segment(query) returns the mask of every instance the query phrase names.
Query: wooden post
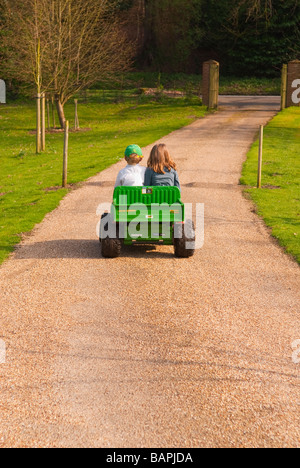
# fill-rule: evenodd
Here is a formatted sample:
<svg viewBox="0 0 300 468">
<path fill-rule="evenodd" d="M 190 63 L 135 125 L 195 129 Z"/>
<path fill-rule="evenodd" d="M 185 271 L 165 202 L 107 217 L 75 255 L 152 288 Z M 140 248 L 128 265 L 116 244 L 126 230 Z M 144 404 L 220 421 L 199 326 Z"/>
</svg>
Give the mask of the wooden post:
<svg viewBox="0 0 300 468">
<path fill-rule="evenodd" d="M 288 70 L 288 66 L 285 64 L 282 69 L 281 89 L 281 110 L 285 109 L 287 106 L 287 82 Z"/>
<path fill-rule="evenodd" d="M 80 126 L 79 126 L 78 109 L 78 99 L 76 99 L 74 100 L 75 104 L 75 130 L 79 130 Z"/>
<path fill-rule="evenodd" d="M 211 60 L 203 63 L 202 96 L 203 105 L 208 107 L 210 109 L 218 109 L 219 87 L 219 63 L 213 60 Z"/>
<path fill-rule="evenodd" d="M 39 93 L 37 93 L 36 102 L 37 100 L 36 107 L 36 152 L 38 155 L 41 151 L 41 94 Z"/>
<path fill-rule="evenodd" d="M 260 126 L 259 139 L 259 149 L 258 168 L 258 173 L 257 184 L 257 188 L 261 189 L 262 171 L 262 167 L 263 149 L 263 138 L 264 126 L 262 125 Z"/>
<path fill-rule="evenodd" d="M 41 151 L 41 55 L 40 38 L 38 37 L 37 43 L 37 47 L 35 51 L 36 61 L 35 80 L 37 88 L 37 93 L 36 100 L 37 98 L 36 113 L 36 152 L 38 155 Z"/>
<path fill-rule="evenodd" d="M 42 93 L 41 98 L 41 151 L 45 151 L 46 143 L 45 137 L 46 127 L 45 105 L 45 93 Z"/>
<path fill-rule="evenodd" d="M 209 100 L 209 106 L 207 106 L 211 109 L 217 109 L 218 107 L 219 84 L 219 64 L 216 62 L 212 62 L 210 66 L 210 79 Z"/>
<path fill-rule="evenodd" d="M 57 128 L 56 127 L 55 116 L 55 110 L 54 97 L 53 95 L 51 99 L 52 107 L 52 119 L 53 129 Z"/>
<path fill-rule="evenodd" d="M 46 101 L 47 107 L 47 121 L 48 131 L 50 131 L 51 124 L 50 121 L 50 106 L 49 99 L 48 97 Z"/>
<path fill-rule="evenodd" d="M 294 60 L 289 62 L 287 68 L 288 66 L 287 77 L 287 100 L 286 105 L 287 107 L 296 106 L 300 107 L 299 92 L 300 66 L 300 60 Z"/>
<path fill-rule="evenodd" d="M 214 80 L 214 70 L 212 64 L 210 67 L 209 77 L 210 75 L 209 84 L 209 103 L 208 108 L 211 109 L 215 106 L 213 104 L 214 100 L 214 84 L 213 86 Z"/>
<path fill-rule="evenodd" d="M 67 186 L 67 181 L 68 161 L 68 150 L 69 130 L 69 121 L 66 121 L 65 124 L 64 141 L 64 145 L 63 164 L 63 177 L 62 184 L 63 188 L 66 188 Z"/>
</svg>

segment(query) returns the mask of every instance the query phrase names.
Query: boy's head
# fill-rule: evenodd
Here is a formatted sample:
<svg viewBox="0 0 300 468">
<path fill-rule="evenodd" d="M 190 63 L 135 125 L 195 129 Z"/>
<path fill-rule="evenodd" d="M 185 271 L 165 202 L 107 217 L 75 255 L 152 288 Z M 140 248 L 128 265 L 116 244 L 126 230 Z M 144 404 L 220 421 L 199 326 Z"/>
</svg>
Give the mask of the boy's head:
<svg viewBox="0 0 300 468">
<path fill-rule="evenodd" d="M 139 164 L 142 161 L 143 157 L 143 156 L 141 148 L 137 145 L 130 145 L 126 148 L 125 153 L 125 158 L 128 164 L 131 165 Z"/>
</svg>

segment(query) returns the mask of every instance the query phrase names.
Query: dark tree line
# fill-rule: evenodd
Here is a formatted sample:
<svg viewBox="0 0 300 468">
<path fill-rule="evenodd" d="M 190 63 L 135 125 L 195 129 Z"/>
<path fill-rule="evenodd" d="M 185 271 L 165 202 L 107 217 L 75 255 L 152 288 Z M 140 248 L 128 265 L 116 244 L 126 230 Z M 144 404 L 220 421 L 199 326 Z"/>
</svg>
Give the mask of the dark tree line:
<svg viewBox="0 0 300 468">
<path fill-rule="evenodd" d="M 300 0 L 225 0 L 205 0 L 204 14 L 206 30 L 205 47 L 213 46 L 217 50 L 226 70 L 231 74 L 245 75 L 250 74 L 266 76 L 276 74 L 283 64 L 292 59 L 299 58 L 300 48 Z"/>
<path fill-rule="evenodd" d="M 139 38 L 141 43 L 138 64 L 143 67 L 164 71 L 200 72 L 202 60 L 213 58 L 221 61 L 224 73 L 239 75 L 272 75 L 277 74 L 283 63 L 299 57 L 300 51 L 300 0 L 123 0 L 119 0 L 119 6 L 124 10 L 131 11 L 142 15 L 143 31 Z"/>
<path fill-rule="evenodd" d="M 242 76 L 274 76 L 279 74 L 282 64 L 300 57 L 300 0 L 110 0 L 89 0 L 90 3 L 110 5 L 102 16 L 104 25 L 109 24 L 114 17 L 120 26 L 118 36 L 125 36 L 123 49 L 129 45 L 132 52 L 131 60 L 135 60 L 135 67 L 139 69 L 167 72 L 201 73 L 203 60 L 216 59 L 221 63 L 223 74 Z M 10 32 L 3 12 L 8 4 L 20 5 L 29 1 L 19 3 L 15 0 L 1 0 L 0 5 L 0 63 L 4 64 L 7 57 L 11 57 L 4 45 Z M 85 63 L 88 64 L 88 51 L 85 56 Z M 20 31 L 13 31 L 13 37 L 15 33 L 20 36 Z M 104 29 L 100 26 L 99 30 L 102 34 Z M 124 71 L 121 64 L 119 71 Z"/>
</svg>

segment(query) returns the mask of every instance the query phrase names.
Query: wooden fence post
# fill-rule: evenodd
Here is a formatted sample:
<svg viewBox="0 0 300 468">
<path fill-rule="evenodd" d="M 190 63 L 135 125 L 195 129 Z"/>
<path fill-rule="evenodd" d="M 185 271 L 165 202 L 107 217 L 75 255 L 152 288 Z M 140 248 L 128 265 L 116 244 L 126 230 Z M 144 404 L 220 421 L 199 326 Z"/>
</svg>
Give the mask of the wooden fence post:
<svg viewBox="0 0 300 468">
<path fill-rule="evenodd" d="M 56 127 L 55 116 L 55 108 L 54 97 L 53 95 L 51 99 L 52 107 L 52 119 L 53 129 L 57 128 Z"/>
<path fill-rule="evenodd" d="M 219 88 L 219 64 L 216 62 L 212 62 L 210 68 L 210 79 L 209 100 L 209 106 L 207 106 L 211 109 L 216 109 L 218 108 Z"/>
<path fill-rule="evenodd" d="M 64 145 L 63 164 L 63 177 L 62 184 L 63 188 L 66 188 L 67 186 L 67 182 L 68 162 L 68 151 L 69 131 L 69 121 L 66 121 L 65 124 L 64 141 Z"/>
<path fill-rule="evenodd" d="M 288 70 L 288 66 L 285 64 L 284 63 L 282 70 L 281 89 L 281 110 L 285 109 L 287 106 L 287 82 Z"/>
<path fill-rule="evenodd" d="M 39 93 L 37 93 L 36 102 L 36 152 L 38 155 L 41 151 L 41 94 Z"/>
<path fill-rule="evenodd" d="M 78 99 L 76 99 L 74 100 L 75 104 L 75 130 L 79 130 L 80 126 L 79 126 L 78 109 Z"/>
<path fill-rule="evenodd" d="M 258 167 L 258 173 L 257 184 L 257 188 L 261 189 L 262 171 L 262 166 L 263 148 L 263 140 L 264 126 L 262 125 L 260 126 L 259 139 L 259 148 Z"/>
<path fill-rule="evenodd" d="M 45 106 L 45 93 L 42 93 L 41 98 L 41 151 L 45 151 L 46 143 L 45 139 L 46 125 Z"/>
<path fill-rule="evenodd" d="M 51 128 L 50 117 L 50 104 L 49 99 L 48 97 L 46 101 L 47 109 L 47 122 L 48 130 L 49 132 Z"/>
<path fill-rule="evenodd" d="M 213 60 L 211 60 L 203 63 L 202 80 L 202 99 L 203 105 L 208 107 L 210 109 L 218 109 L 219 89 L 219 82 L 220 72 L 219 63 Z"/>
<path fill-rule="evenodd" d="M 300 60 L 294 60 L 288 63 L 287 82 L 287 100 L 286 107 L 296 106 L 300 106 L 299 92 L 300 66 Z"/>
</svg>

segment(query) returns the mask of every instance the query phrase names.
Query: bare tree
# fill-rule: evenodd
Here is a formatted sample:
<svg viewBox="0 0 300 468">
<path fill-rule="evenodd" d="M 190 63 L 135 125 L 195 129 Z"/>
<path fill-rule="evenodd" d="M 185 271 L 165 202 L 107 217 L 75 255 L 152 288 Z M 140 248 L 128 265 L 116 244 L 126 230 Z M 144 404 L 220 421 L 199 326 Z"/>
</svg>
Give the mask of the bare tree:
<svg viewBox="0 0 300 468">
<path fill-rule="evenodd" d="M 248 19 L 256 19 L 265 18 L 267 22 L 273 14 L 273 0 L 236 0 L 233 4 L 232 11 L 231 9 L 232 19 L 237 21 L 241 10 L 244 10 L 246 12 Z"/>
<path fill-rule="evenodd" d="M 119 72 L 123 72 L 129 68 L 134 50 L 127 40 L 112 6 L 115 0 L 24 0 L 20 2 L 16 0 L 7 0 L 10 36 L 11 57 L 7 68 L 14 77 L 25 82 L 34 82 L 39 92 L 53 92 L 56 97 L 57 108 L 61 126 L 65 126 L 64 106 L 72 96 L 81 90 L 89 87 L 99 80 L 108 79 L 113 75 Z M 17 34 L 18 41 L 14 40 Z"/>
</svg>

